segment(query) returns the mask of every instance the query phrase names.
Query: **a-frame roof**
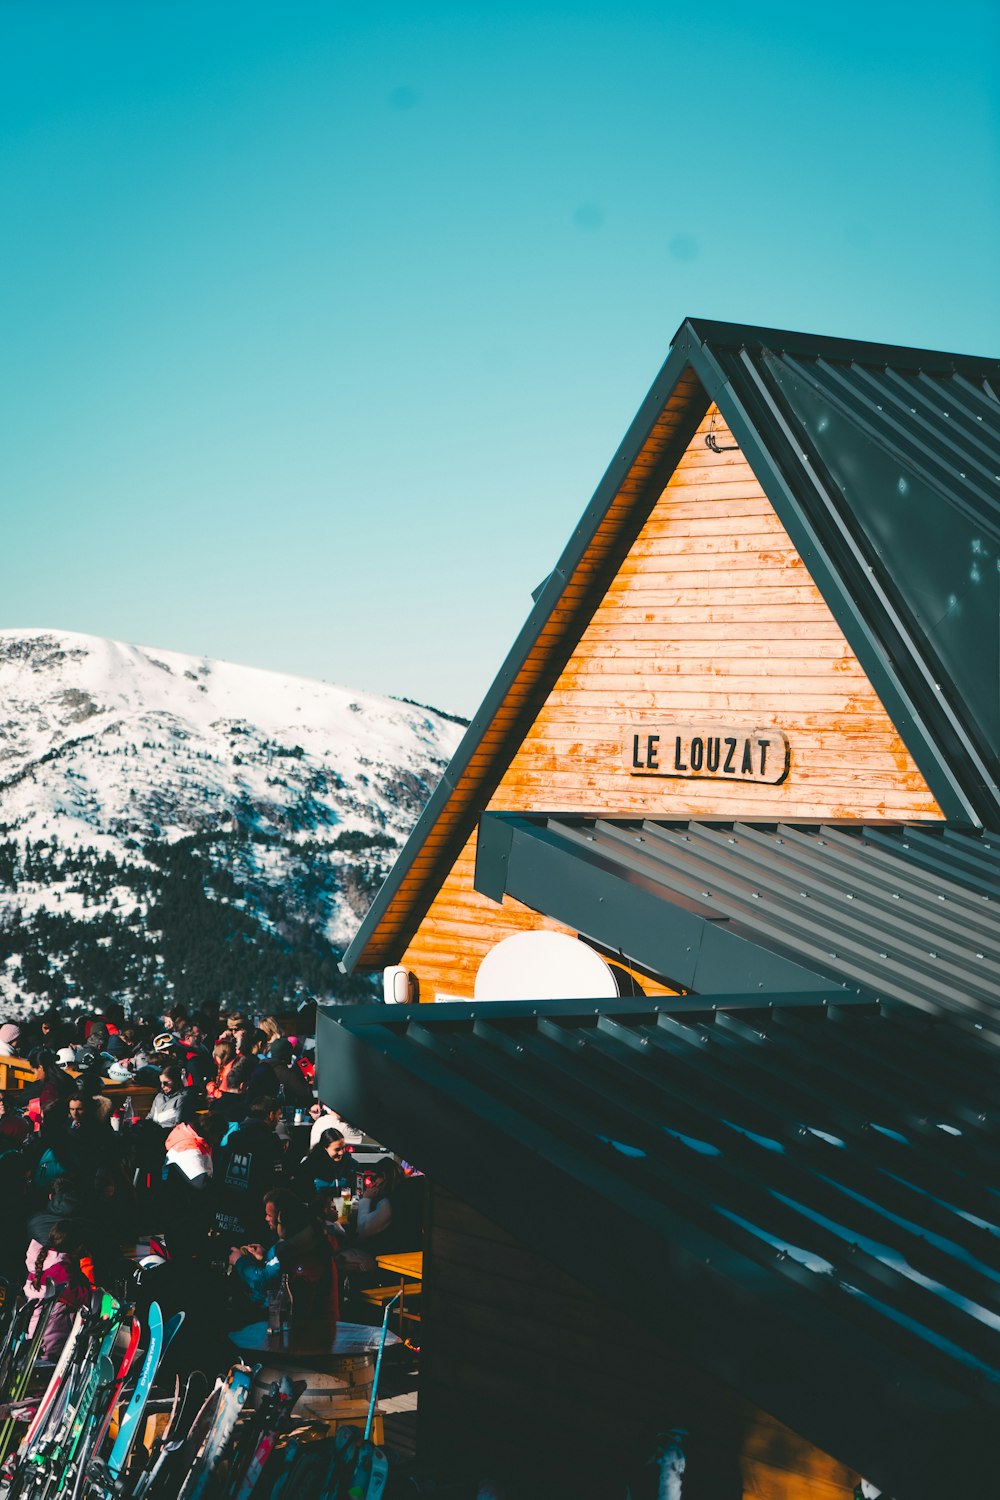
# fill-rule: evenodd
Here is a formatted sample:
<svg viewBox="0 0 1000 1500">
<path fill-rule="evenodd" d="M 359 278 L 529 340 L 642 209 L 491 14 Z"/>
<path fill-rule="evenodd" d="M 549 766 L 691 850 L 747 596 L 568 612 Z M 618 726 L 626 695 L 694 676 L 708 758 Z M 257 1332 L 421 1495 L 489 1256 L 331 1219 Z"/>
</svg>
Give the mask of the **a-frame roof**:
<svg viewBox="0 0 1000 1500">
<path fill-rule="evenodd" d="M 668 357 L 555 568 L 537 591 L 533 609 L 454 757 L 343 960 L 345 971 L 397 961 L 462 848 L 711 403 L 715 402 L 948 820 L 964 826 L 999 826 L 1000 790 L 1000 360 L 806 335 L 698 319 L 683 322 Z"/>
</svg>

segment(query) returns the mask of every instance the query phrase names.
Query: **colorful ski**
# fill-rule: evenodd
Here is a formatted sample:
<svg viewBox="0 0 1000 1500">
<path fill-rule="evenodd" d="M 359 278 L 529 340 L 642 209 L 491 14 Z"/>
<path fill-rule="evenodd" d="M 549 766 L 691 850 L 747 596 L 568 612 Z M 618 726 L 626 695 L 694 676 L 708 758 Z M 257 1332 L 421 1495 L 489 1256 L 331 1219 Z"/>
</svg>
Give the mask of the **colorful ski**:
<svg viewBox="0 0 1000 1500">
<path fill-rule="evenodd" d="M 23 1336 L 15 1353 L 13 1368 L 8 1380 L 7 1403 L 11 1405 L 21 1401 L 27 1392 L 34 1370 L 52 1307 L 55 1301 L 55 1286 L 48 1282 L 40 1299 L 33 1299 L 38 1314 L 34 1329 L 29 1333 L 31 1313 L 25 1323 Z M 0 1464 L 5 1459 L 12 1444 L 17 1424 L 12 1415 L 0 1424 Z"/>
<path fill-rule="evenodd" d="M 245 1365 L 237 1364 L 232 1367 L 222 1389 L 215 1416 L 193 1468 L 184 1480 L 176 1500 L 199 1500 L 212 1481 L 252 1387 L 255 1372 Z"/>
<path fill-rule="evenodd" d="M 99 1457 L 101 1447 L 110 1425 L 112 1416 L 135 1358 L 141 1333 L 141 1323 L 133 1315 L 130 1326 L 128 1341 L 105 1401 L 103 1413 L 95 1423 L 95 1431 L 89 1440 L 87 1450 L 80 1460 L 72 1500 L 78 1500 L 83 1491 L 83 1483 L 90 1463 Z"/>
<path fill-rule="evenodd" d="M 140 1422 L 163 1350 L 163 1320 L 159 1304 L 154 1301 L 150 1305 L 148 1317 L 149 1329 L 149 1340 L 145 1359 L 134 1392 L 121 1422 L 117 1436 L 108 1460 L 107 1468 L 112 1482 L 118 1479 L 125 1465 L 132 1445 L 137 1435 Z"/>
<path fill-rule="evenodd" d="M 120 1308 L 115 1298 L 97 1289 L 93 1295 L 90 1309 L 83 1321 L 53 1400 L 47 1406 L 44 1422 L 27 1435 L 20 1450 L 18 1468 L 9 1497 L 25 1493 L 51 1495 L 62 1489 L 68 1481 L 81 1440 L 89 1424 L 102 1384 L 113 1385 L 115 1368 L 109 1356 L 120 1326 Z"/>
<path fill-rule="evenodd" d="M 334 1439 L 334 1455 L 321 1500 L 346 1500 L 349 1485 L 353 1478 L 358 1453 L 362 1439 L 362 1434 L 356 1427 L 348 1424 L 337 1428 Z"/>
<path fill-rule="evenodd" d="M 77 1494 L 77 1481 L 82 1479 L 87 1439 L 91 1431 L 102 1418 L 104 1396 L 110 1394 L 115 1382 L 115 1367 L 109 1354 L 102 1352 L 91 1366 L 88 1379 L 75 1412 L 62 1455 L 62 1472 L 56 1471 L 58 1479 L 57 1489 L 67 1488 L 70 1477 L 74 1477 L 73 1494 Z"/>
<path fill-rule="evenodd" d="M 181 1311 L 172 1315 L 167 1321 L 164 1327 L 163 1342 L 163 1352 L 166 1352 L 185 1320 L 185 1312 Z"/>
<path fill-rule="evenodd" d="M 370 1479 L 374 1446 L 368 1439 L 363 1439 L 358 1447 L 353 1474 L 344 1493 L 347 1500 L 365 1500 Z"/>
<path fill-rule="evenodd" d="M 172 1500 L 179 1490 L 182 1479 L 190 1470 L 212 1424 L 222 1391 L 222 1385 L 220 1381 L 208 1392 L 186 1431 L 179 1425 L 176 1436 L 165 1442 L 151 1468 L 140 1477 L 132 1500 L 154 1496 Z"/>
<path fill-rule="evenodd" d="M 18 1354 L 27 1338 L 28 1326 L 38 1304 L 33 1300 L 24 1303 L 13 1311 L 7 1323 L 3 1343 L 0 1349 L 0 1392 L 6 1394 L 9 1388 L 9 1383 L 14 1373 Z M 54 1295 L 54 1287 L 49 1295 Z"/>
<path fill-rule="evenodd" d="M 85 1328 L 91 1318 L 99 1315 L 99 1305 L 95 1314 L 94 1307 L 87 1309 L 81 1308 L 77 1313 L 69 1335 L 54 1367 L 47 1387 L 21 1444 L 21 1455 L 30 1448 L 47 1419 L 60 1393 L 67 1369 L 74 1357 L 78 1342 L 83 1338 Z"/>
<path fill-rule="evenodd" d="M 389 1474 L 389 1462 L 384 1450 L 376 1446 L 372 1452 L 371 1469 L 365 1500 L 383 1500 Z"/>
<path fill-rule="evenodd" d="M 180 1389 L 167 1426 L 152 1452 L 150 1464 L 141 1477 L 133 1493 L 134 1500 L 145 1493 L 152 1478 L 152 1473 L 164 1449 L 169 1445 L 175 1452 L 189 1435 L 209 1392 L 209 1381 L 202 1371 L 193 1371 L 188 1377 L 184 1387 Z"/>
<path fill-rule="evenodd" d="M 259 1429 L 256 1443 L 242 1478 L 233 1473 L 230 1478 L 230 1494 L 234 1500 L 248 1500 L 255 1494 L 266 1464 L 271 1456 L 278 1438 L 288 1427 L 288 1419 L 295 1404 L 306 1388 L 306 1381 L 293 1383 L 286 1375 L 273 1384 L 260 1414 Z M 233 1482 L 239 1477 L 239 1483 Z"/>
</svg>

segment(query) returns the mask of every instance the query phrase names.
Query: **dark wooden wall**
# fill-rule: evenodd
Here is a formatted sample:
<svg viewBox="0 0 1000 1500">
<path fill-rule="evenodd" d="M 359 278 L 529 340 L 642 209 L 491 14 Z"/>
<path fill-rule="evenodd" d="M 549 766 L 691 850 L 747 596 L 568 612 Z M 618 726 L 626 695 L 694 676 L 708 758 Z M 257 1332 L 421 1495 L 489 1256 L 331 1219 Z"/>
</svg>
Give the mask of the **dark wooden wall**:
<svg viewBox="0 0 1000 1500">
<path fill-rule="evenodd" d="M 661 1429 L 676 1425 L 689 1429 L 685 1500 L 849 1500 L 857 1476 L 719 1386 L 672 1361 L 666 1344 L 636 1323 L 610 1313 L 601 1298 L 437 1186 L 430 1193 L 426 1228 L 418 1450 L 428 1468 L 503 1483 L 506 1500 L 624 1500 L 631 1473 L 655 1496 L 655 1475 L 641 1463 Z M 601 1261 L 601 1203 L 594 1201 L 594 1260 Z M 655 1268 L 650 1270 L 649 1298 L 657 1296 Z M 635 1500 L 648 1491 L 634 1488 Z"/>
</svg>

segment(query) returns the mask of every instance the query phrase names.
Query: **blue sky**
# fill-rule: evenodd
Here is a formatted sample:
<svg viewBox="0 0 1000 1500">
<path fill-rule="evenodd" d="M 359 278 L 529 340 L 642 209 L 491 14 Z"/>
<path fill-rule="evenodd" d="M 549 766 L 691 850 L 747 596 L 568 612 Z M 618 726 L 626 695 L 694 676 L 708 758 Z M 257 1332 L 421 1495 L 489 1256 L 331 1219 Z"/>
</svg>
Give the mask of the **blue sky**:
<svg viewBox="0 0 1000 1500">
<path fill-rule="evenodd" d="M 243 4 L 4 0 L 0 7 L 0 131 L 3 427 L 0 468 L 5 524 L 0 566 L 0 625 L 73 629 L 310 675 L 473 711 L 666 354 L 672 332 L 687 314 L 1000 355 L 1000 12 L 994 4 L 683 5 L 397 3 Z"/>
</svg>

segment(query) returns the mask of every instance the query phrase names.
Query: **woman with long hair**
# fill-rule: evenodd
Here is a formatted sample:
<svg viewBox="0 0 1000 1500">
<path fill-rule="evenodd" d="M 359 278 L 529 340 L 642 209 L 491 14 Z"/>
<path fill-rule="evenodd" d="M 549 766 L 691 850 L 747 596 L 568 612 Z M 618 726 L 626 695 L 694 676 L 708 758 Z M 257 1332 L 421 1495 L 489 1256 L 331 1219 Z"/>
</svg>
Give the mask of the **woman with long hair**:
<svg viewBox="0 0 1000 1500">
<path fill-rule="evenodd" d="M 255 1068 L 255 1059 L 236 1056 L 228 1067 L 219 1095 L 211 1099 L 209 1105 L 211 1112 L 228 1121 L 243 1121 L 247 1116 L 250 1100 L 248 1096 L 248 1084 Z"/>
<path fill-rule="evenodd" d="M 218 1040 L 213 1047 L 212 1055 L 215 1066 L 215 1076 L 206 1083 L 206 1093 L 210 1099 L 219 1099 L 225 1091 L 227 1080 L 236 1058 L 236 1040 L 226 1037 Z"/>
<path fill-rule="evenodd" d="M 259 1030 L 266 1036 L 268 1050 L 275 1041 L 284 1037 L 285 1033 L 276 1019 L 272 1014 L 261 1019 Z"/>
<path fill-rule="evenodd" d="M 28 1278 L 24 1286 L 24 1295 L 30 1301 L 40 1302 L 46 1285 L 51 1282 L 57 1289 L 42 1339 L 41 1352 L 43 1359 L 56 1359 L 70 1331 L 76 1310 L 89 1297 L 91 1286 L 81 1264 L 85 1252 L 78 1233 L 71 1222 L 64 1220 L 52 1226 L 45 1244 L 35 1239 L 30 1242 L 26 1257 Z M 37 1308 L 28 1327 L 33 1330 L 40 1312 Z"/>
<path fill-rule="evenodd" d="M 74 1086 L 73 1080 L 65 1073 L 58 1063 L 55 1051 L 45 1046 L 35 1050 L 31 1055 L 30 1060 L 35 1069 L 34 1082 L 29 1088 L 30 1097 L 37 1099 L 39 1111 L 44 1114 L 55 1104 L 65 1101 Z"/>
<path fill-rule="evenodd" d="M 316 1145 L 301 1161 L 292 1173 L 292 1186 L 304 1202 L 312 1201 L 315 1195 L 324 1188 L 333 1187 L 341 1191 L 348 1185 L 353 1189 L 354 1167 L 347 1154 L 346 1142 L 341 1132 L 330 1127 L 322 1133 Z"/>
</svg>

